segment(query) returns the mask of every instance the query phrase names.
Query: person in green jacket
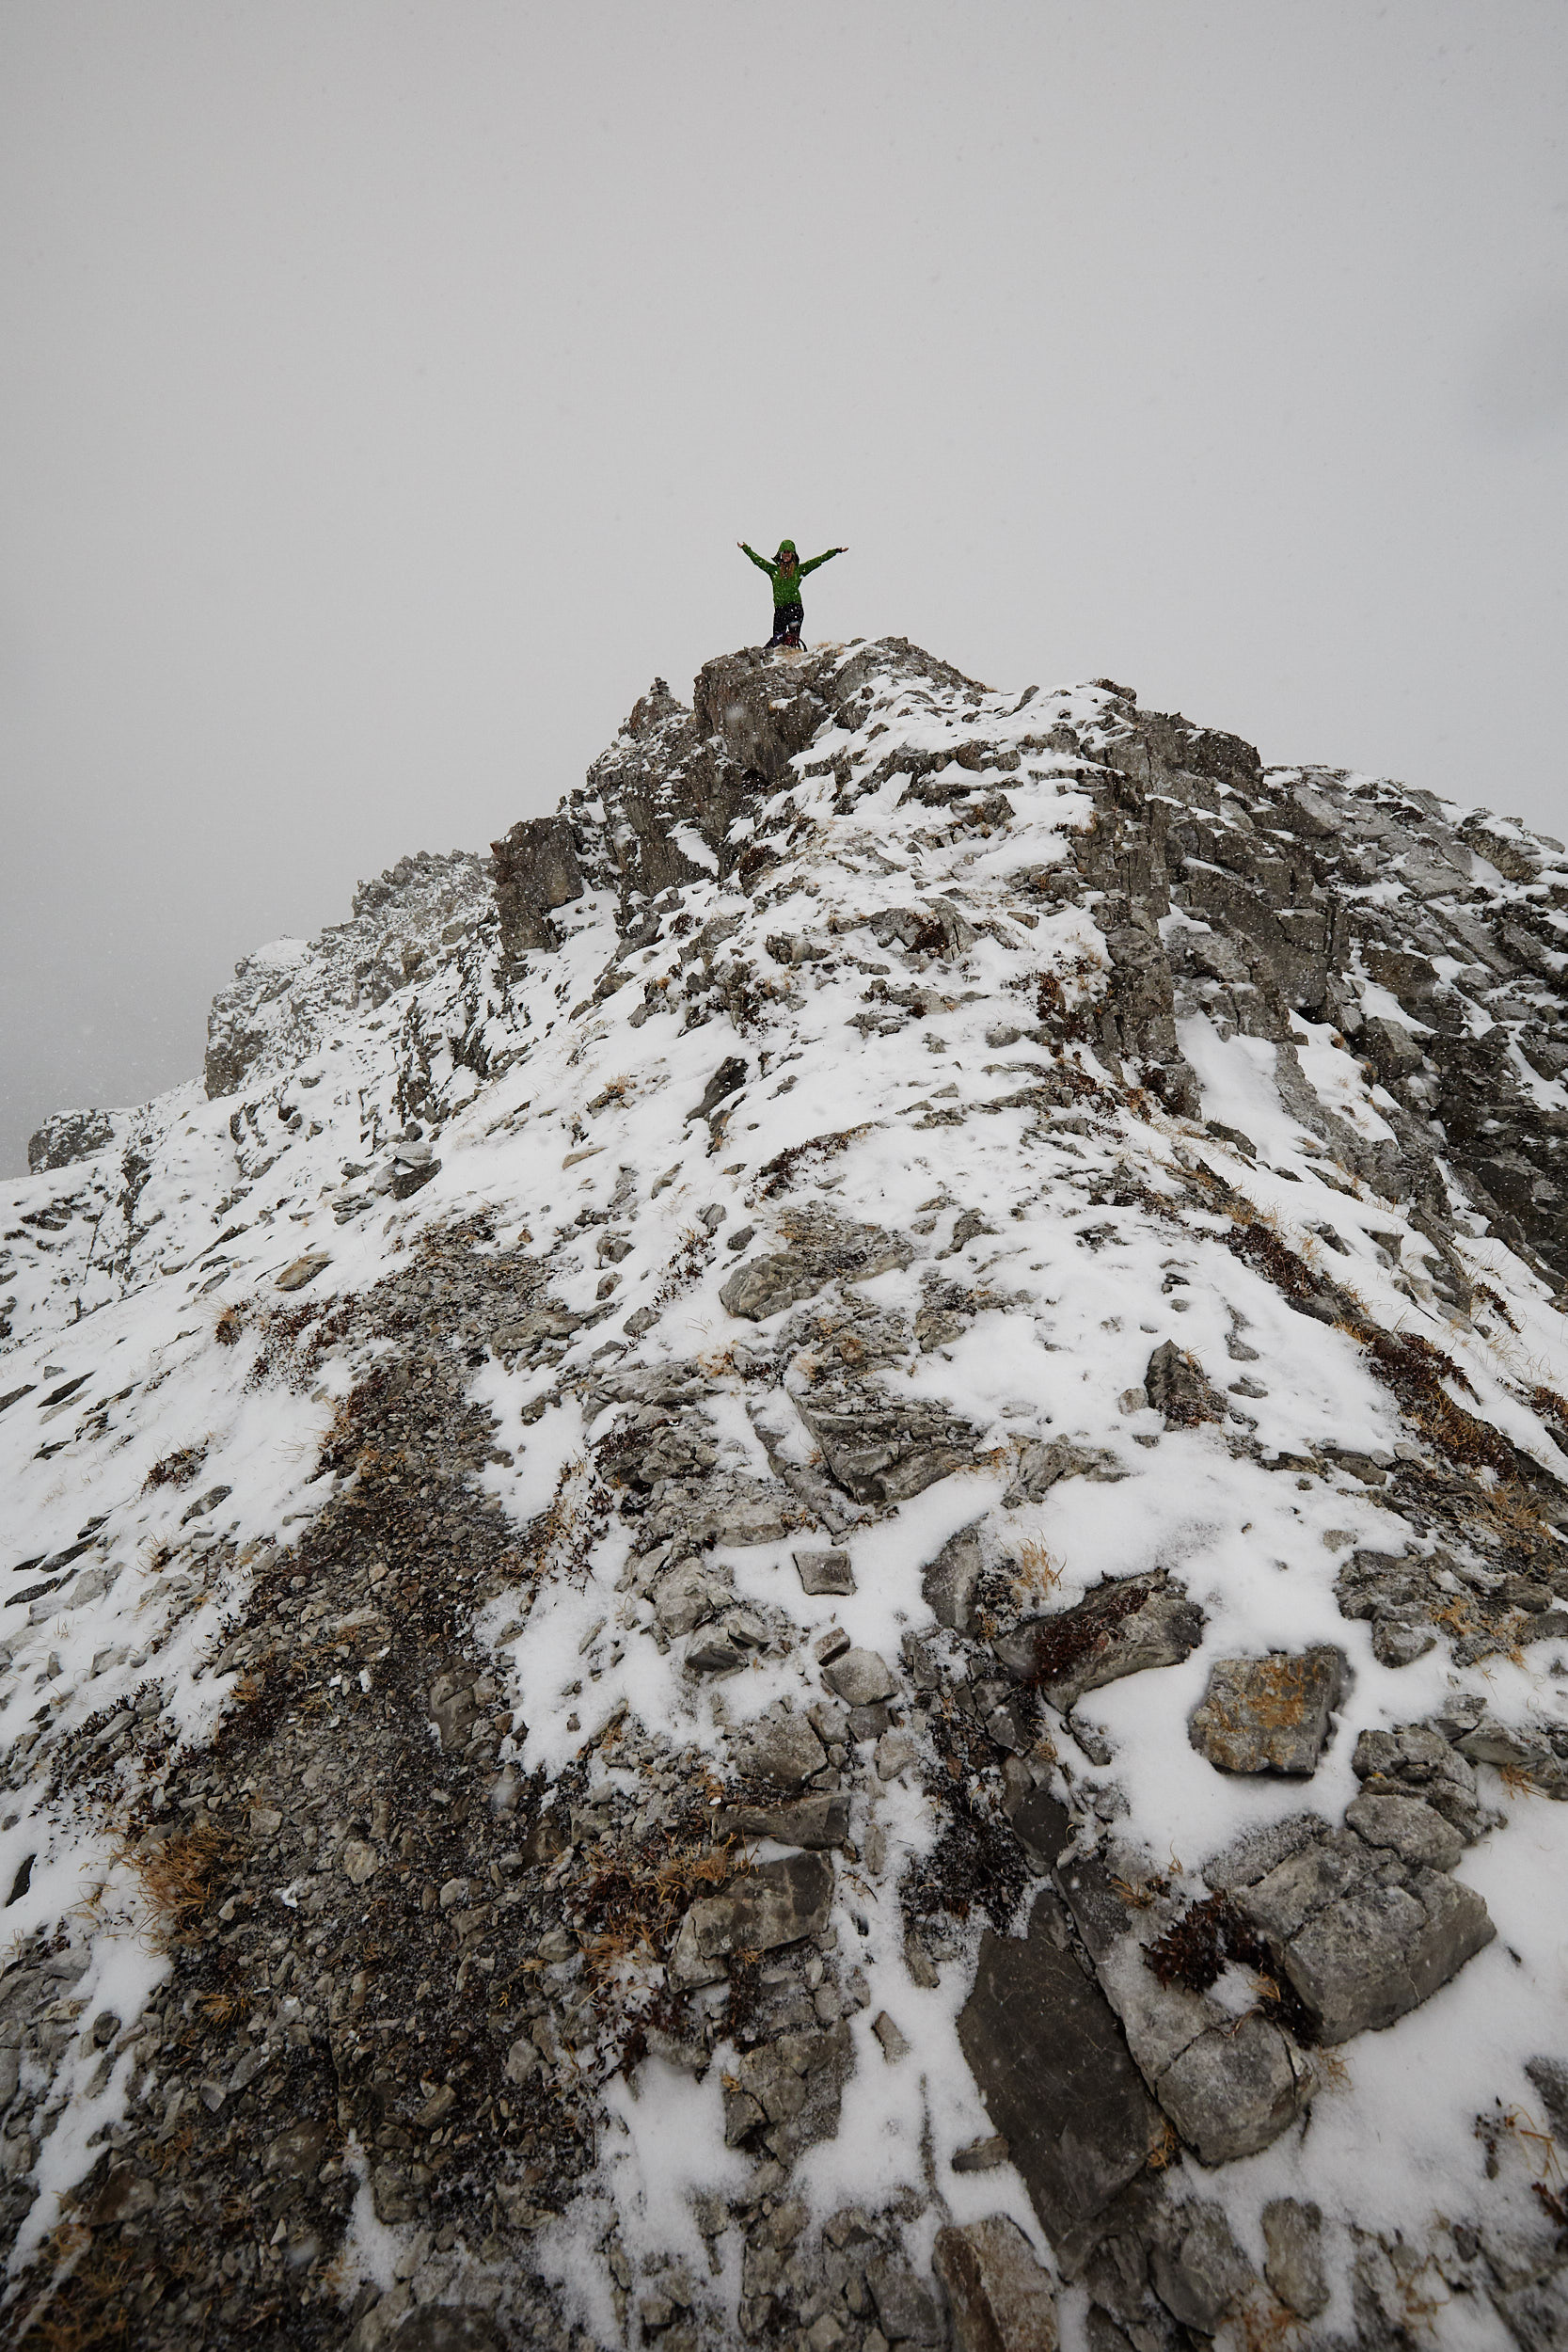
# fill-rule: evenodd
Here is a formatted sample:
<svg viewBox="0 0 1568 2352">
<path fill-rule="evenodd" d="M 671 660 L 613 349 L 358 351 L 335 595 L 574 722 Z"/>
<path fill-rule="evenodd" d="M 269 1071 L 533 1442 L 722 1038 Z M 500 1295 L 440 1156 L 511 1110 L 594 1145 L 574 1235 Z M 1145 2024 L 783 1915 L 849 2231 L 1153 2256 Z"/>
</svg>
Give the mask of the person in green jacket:
<svg viewBox="0 0 1568 2352">
<path fill-rule="evenodd" d="M 806 575 L 847 548 L 841 545 L 801 564 L 793 539 L 784 538 L 781 542 L 774 559 L 770 562 L 742 541 L 736 544 L 752 562 L 769 575 L 773 598 L 773 632 L 768 646 L 800 647 L 803 612 L 799 585 Z"/>
</svg>

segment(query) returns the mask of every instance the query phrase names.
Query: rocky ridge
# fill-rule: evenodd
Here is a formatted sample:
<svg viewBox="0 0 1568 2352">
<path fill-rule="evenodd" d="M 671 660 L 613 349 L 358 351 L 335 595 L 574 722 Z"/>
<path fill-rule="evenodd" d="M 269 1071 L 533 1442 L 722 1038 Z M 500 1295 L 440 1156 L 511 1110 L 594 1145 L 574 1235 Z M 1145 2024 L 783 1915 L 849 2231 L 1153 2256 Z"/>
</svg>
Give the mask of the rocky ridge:
<svg viewBox="0 0 1568 2352">
<path fill-rule="evenodd" d="M 1561 1365 L 1568 860 L 1520 826 L 1346 771 L 1263 769 L 1250 746 L 1096 685 L 999 696 L 895 640 L 707 664 L 687 709 L 658 680 L 578 790 L 475 859 L 410 859 L 358 895 L 349 926 L 248 959 L 214 1008 L 205 1089 L 48 1123 L 6 1206 L 0 1423 L 13 1530 L 6 1614 L 0 2182 L 10 2342 L 352 2345 L 994 2346 L 1555 2345 L 1568 2329 L 1562 1839 L 1568 1829 L 1568 1406 Z"/>
</svg>

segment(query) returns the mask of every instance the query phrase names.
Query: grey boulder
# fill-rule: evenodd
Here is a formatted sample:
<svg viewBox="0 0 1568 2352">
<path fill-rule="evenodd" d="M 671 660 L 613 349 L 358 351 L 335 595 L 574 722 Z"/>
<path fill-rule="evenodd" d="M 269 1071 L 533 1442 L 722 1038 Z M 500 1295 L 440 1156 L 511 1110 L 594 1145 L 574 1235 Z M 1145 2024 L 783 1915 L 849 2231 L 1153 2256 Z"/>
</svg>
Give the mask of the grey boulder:
<svg viewBox="0 0 1568 2352">
<path fill-rule="evenodd" d="M 1220 1659 L 1212 1665 L 1205 1696 L 1188 1724 L 1192 1743 L 1217 1770 L 1244 1774 L 1268 1772 L 1305 1777 L 1314 1772 L 1329 1733 L 1333 1711 L 1342 1697 L 1348 1671 L 1342 1652 L 1325 1645 L 1298 1654 L 1277 1652 L 1257 1659 Z"/>
<path fill-rule="evenodd" d="M 1483 1900 L 1474 1890 L 1432 1868 L 1370 1849 L 1350 1830 L 1313 1842 L 1237 1895 L 1242 1909 L 1282 1952 L 1286 1971 L 1311 2013 L 1323 2042 L 1338 2043 L 1364 2030 L 1383 2028 L 1419 2005 L 1449 1980 L 1496 1933 Z"/>
<path fill-rule="evenodd" d="M 824 1679 L 838 1697 L 851 1708 L 872 1706 L 891 1697 L 897 1688 L 896 1679 L 879 1653 L 852 1647 L 832 1660 L 823 1670 Z"/>
<path fill-rule="evenodd" d="M 1204 2200 L 1177 2209 L 1149 2252 L 1150 2276 L 1162 2301 L 1179 2322 L 1203 2335 L 1212 2336 L 1231 2308 L 1251 2287 L 1256 2274 L 1231 2232 L 1221 2206 Z"/>
<path fill-rule="evenodd" d="M 847 1553 L 836 1549 L 818 1551 L 797 1551 L 792 1556 L 804 1593 L 810 1596 L 852 1594 L 857 1589 Z"/>
<path fill-rule="evenodd" d="M 1417 1796 L 1376 1794 L 1364 1791 L 1346 1807 L 1345 1821 L 1369 1844 L 1390 1851 L 1402 1860 L 1447 1871 L 1454 1868 L 1465 1846 L 1461 1833 L 1430 1804 Z"/>
</svg>

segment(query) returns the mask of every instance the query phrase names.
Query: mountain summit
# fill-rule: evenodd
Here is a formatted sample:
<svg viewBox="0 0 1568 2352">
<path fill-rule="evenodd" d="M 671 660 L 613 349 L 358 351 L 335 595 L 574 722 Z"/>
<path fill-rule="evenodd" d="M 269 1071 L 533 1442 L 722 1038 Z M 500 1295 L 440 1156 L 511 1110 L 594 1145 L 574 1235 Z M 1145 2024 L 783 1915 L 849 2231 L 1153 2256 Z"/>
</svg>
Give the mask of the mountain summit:
<svg viewBox="0 0 1568 2352">
<path fill-rule="evenodd" d="M 140 1108 L 52 1119 L 5 1195 L 0 1429 L 7 1511 L 0 2187 L 14 2342 L 503 2352 L 542 2344 L 994 2352 L 1545 2345 L 1568 2342 L 1568 1797 L 1567 856 L 1517 824 L 1343 770 L 1283 768 L 1111 682 L 1000 695 L 899 639 L 707 663 L 688 707 L 657 680 L 578 790 L 477 857 L 411 857 L 357 894 L 347 924 L 249 957 L 213 1007 L 205 1077 Z"/>
</svg>

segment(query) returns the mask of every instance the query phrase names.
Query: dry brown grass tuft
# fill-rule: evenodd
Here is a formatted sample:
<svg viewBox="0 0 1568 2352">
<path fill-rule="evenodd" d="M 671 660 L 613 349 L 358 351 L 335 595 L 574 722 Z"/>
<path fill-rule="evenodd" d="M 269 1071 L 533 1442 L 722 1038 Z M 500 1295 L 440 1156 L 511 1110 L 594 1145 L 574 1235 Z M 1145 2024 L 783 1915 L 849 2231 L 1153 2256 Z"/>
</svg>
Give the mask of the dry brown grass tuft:
<svg viewBox="0 0 1568 2352">
<path fill-rule="evenodd" d="M 1063 1564 L 1053 1559 L 1043 1543 L 1036 1538 L 1026 1538 L 1018 1544 L 1011 1556 L 1014 1595 L 1021 1603 L 1045 1597 L 1059 1585 Z"/>
<path fill-rule="evenodd" d="M 585 1962 L 590 1974 L 601 1979 L 612 1975 L 624 1961 L 640 1957 L 661 1959 L 669 1952 L 691 1901 L 727 1881 L 736 1867 L 737 1841 L 728 1839 L 721 1845 L 682 1843 L 655 1855 L 647 1847 L 610 1854 L 588 1884 L 583 1900 Z"/>
<path fill-rule="evenodd" d="M 1234 2317 L 1241 2329 L 1241 2343 L 1246 2352 L 1282 2352 L 1298 2340 L 1303 2324 L 1293 2312 L 1266 2288 L 1260 2288 Z"/>
<path fill-rule="evenodd" d="M 4 2341 L 21 2352 L 92 2352 L 92 2347 L 119 2344 L 130 2338 L 134 2318 L 132 2296 L 138 2279 L 145 2277 L 145 2266 L 134 2249 L 98 2239 L 80 2222 L 67 2221 L 51 2233 L 42 2251 L 55 2265 L 51 2284 L 13 2319 L 14 2333 L 8 2330 Z"/>
<path fill-rule="evenodd" d="M 234 1852 L 233 1840 L 214 1823 L 206 1822 L 150 1847 L 121 1848 L 121 1857 L 137 1876 L 151 1915 L 151 1927 L 160 1945 L 168 1949 L 183 1941 L 209 1907 L 220 1877 Z"/>
</svg>

